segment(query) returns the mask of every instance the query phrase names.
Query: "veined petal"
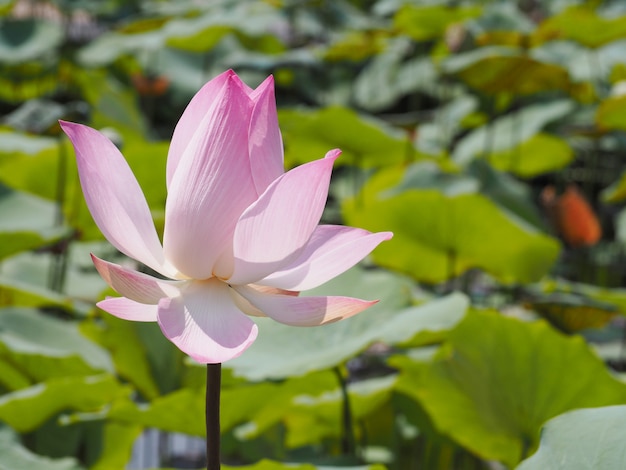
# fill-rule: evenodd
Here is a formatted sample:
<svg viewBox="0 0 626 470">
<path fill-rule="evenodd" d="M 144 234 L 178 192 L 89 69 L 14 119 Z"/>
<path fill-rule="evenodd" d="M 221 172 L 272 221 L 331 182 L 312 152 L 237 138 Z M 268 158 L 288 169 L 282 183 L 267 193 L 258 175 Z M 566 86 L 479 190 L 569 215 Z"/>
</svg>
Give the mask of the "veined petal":
<svg viewBox="0 0 626 470">
<path fill-rule="evenodd" d="M 341 320 L 356 315 L 379 301 L 368 301 L 354 298 L 338 296 L 318 297 L 297 297 L 285 295 L 276 295 L 261 293 L 247 286 L 237 286 L 232 287 L 253 306 L 275 321 L 293 326 L 317 326 Z"/>
<path fill-rule="evenodd" d="M 325 158 L 302 165 L 284 174 L 272 183 L 262 195 L 242 215 L 237 223 L 233 240 L 234 268 L 233 273 L 229 280 L 229 284 L 251 284 L 290 263 L 308 241 L 320 219 L 326 202 L 333 163 L 341 151 L 336 150 L 328 153 Z"/>
<path fill-rule="evenodd" d="M 160 299 L 164 297 L 172 297 L 180 295 L 180 288 L 187 284 L 187 281 L 171 281 L 161 280 L 140 272 L 100 259 L 92 254 L 92 260 L 101 277 L 106 281 L 108 285 L 121 295 L 133 301 L 145 304 L 157 305 Z"/>
<path fill-rule="evenodd" d="M 117 298 L 108 298 L 97 303 L 98 307 L 108 313 L 125 320 L 144 322 L 156 322 L 158 306 L 135 302 L 135 301 L 122 297 Z"/>
<path fill-rule="evenodd" d="M 250 95 L 254 102 L 254 107 L 251 118 L 249 136 L 249 148 L 251 168 L 257 195 L 261 195 L 272 182 L 284 173 L 284 158 L 282 137 L 279 129 L 274 90 L 274 78 L 270 76 Z"/>
<path fill-rule="evenodd" d="M 202 122 L 207 112 L 211 109 L 214 102 L 219 98 L 223 88 L 226 83 L 231 77 L 236 76 L 231 69 L 217 76 L 205 84 L 194 96 L 187 106 L 177 124 L 173 133 L 168 153 L 167 166 L 167 185 L 168 189 L 178 165 L 186 149 Z"/>
<path fill-rule="evenodd" d="M 254 306 L 245 298 L 238 293 L 235 289 L 231 289 L 230 292 L 234 302 L 241 311 L 250 316 L 261 317 L 267 317 L 264 313 Z M 245 287 L 247 287 L 263 294 L 276 294 L 292 296 L 298 296 L 300 292 L 286 290 L 265 286 L 250 284 Z"/>
<path fill-rule="evenodd" d="M 221 363 L 239 356 L 256 338 L 258 329 L 252 320 L 239 310 L 232 299 L 227 285 L 215 279 L 193 283 L 180 297 L 161 299 L 158 310 L 158 322 L 165 336 L 184 352 L 200 363 Z"/>
<path fill-rule="evenodd" d="M 271 274 L 259 282 L 259 284 L 297 291 L 307 290 L 319 286 L 350 268 L 365 257 L 380 243 L 391 238 L 393 234 L 391 232 L 371 233 L 362 229 L 343 226 L 323 225 L 317 227 L 306 246 L 299 255 L 289 266 L 282 270 Z"/>
<path fill-rule="evenodd" d="M 217 99 L 211 104 L 179 163 L 170 185 L 165 214 L 164 247 L 165 256 L 182 274 L 195 279 L 206 279 L 211 277 L 216 260 L 232 242 L 232 235 L 239 216 L 257 197 L 251 174 L 248 152 L 248 131 L 253 102 L 244 91 L 238 78 L 229 76 Z"/>
<path fill-rule="evenodd" d="M 60 121 L 61 126 L 72 142 L 75 149 L 79 175 L 83 193 L 93 219 L 107 240 L 120 251 L 165 275 L 169 275 L 169 270 L 164 265 L 163 251 L 151 217 L 149 208 L 139 185 L 125 159 L 112 142 L 98 131 L 83 125 Z"/>
</svg>

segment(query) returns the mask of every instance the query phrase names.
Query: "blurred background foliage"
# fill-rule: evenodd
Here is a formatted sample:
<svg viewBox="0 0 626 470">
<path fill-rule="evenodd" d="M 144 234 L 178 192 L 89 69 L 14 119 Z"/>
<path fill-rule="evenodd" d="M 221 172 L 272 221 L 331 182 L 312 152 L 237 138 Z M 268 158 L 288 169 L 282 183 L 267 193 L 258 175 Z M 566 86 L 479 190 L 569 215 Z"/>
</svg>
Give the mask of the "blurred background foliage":
<svg viewBox="0 0 626 470">
<path fill-rule="evenodd" d="M 92 267 L 88 253 L 127 263 L 102 237 L 84 205 L 71 148 L 58 126 L 58 118 L 80 122 L 104 130 L 122 150 L 143 188 L 158 227 L 163 227 L 167 142 L 188 100 L 208 79 L 231 67 L 252 87 L 273 73 L 288 168 L 319 158 L 332 147 L 344 150 L 335 170 L 324 221 L 395 232 L 365 263 L 315 291 L 382 299 L 374 308 L 350 320 L 314 329 L 296 329 L 260 319 L 258 340 L 242 357 L 225 364 L 222 410 L 224 462 L 257 470 L 283 469 L 281 462 L 307 462 L 292 468 L 415 469 L 514 469 L 532 469 L 622 468 L 626 405 L 626 254 L 626 4 L 620 1 L 532 0 L 242 0 L 184 1 L 0 0 L 0 467 L 10 470 L 124 469 L 130 464 L 132 448 L 145 430 L 203 436 L 204 368 L 194 364 L 162 337 L 157 325 L 122 321 L 96 310 L 94 302 L 111 293 Z M 179 455 L 162 444 L 158 456 L 162 467 L 199 468 L 204 457 Z"/>
</svg>

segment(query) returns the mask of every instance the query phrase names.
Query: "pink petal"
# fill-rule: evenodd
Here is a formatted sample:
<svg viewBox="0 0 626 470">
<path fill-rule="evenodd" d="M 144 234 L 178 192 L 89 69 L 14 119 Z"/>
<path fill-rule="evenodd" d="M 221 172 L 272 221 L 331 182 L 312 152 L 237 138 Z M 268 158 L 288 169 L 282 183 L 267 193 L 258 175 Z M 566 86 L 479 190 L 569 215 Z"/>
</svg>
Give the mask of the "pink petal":
<svg viewBox="0 0 626 470">
<path fill-rule="evenodd" d="M 253 283 L 290 263 L 308 241 L 319 221 L 325 206 L 333 163 L 341 151 L 336 150 L 328 153 L 325 158 L 302 165 L 284 174 L 270 185 L 260 198 L 247 209 L 240 218 L 235 229 L 233 250 L 234 254 L 234 271 L 229 280 L 229 284 L 246 284 Z"/>
<path fill-rule="evenodd" d="M 112 263 L 100 259 L 92 254 L 92 260 L 101 277 L 117 292 L 121 295 L 136 302 L 154 305 L 158 304 L 159 300 L 164 297 L 172 297 L 180 294 L 180 288 L 187 282 L 183 281 L 171 281 L 161 280 L 140 272 Z"/>
<path fill-rule="evenodd" d="M 164 238 L 164 250 L 166 258 L 183 274 L 193 279 L 206 279 L 212 276 L 215 262 L 222 253 L 232 242 L 232 235 L 239 216 L 257 197 L 251 174 L 248 152 L 248 129 L 253 103 L 243 89 L 238 78 L 230 74 L 219 94 L 205 114 L 179 163 L 170 185 L 166 208 Z"/>
<path fill-rule="evenodd" d="M 164 268 L 164 261 L 162 247 L 156 232 L 146 200 L 130 168 L 122 155 L 112 142 L 96 130 L 83 125 L 60 121 L 61 126 L 72 142 L 75 149 L 79 175 L 85 199 L 94 220 L 103 234 L 112 245 L 125 254 L 164 274 L 168 275 L 168 269 Z"/>
<path fill-rule="evenodd" d="M 217 76 L 204 85 L 195 95 L 187 106 L 183 114 L 179 120 L 173 133 L 168 153 L 167 168 L 167 183 L 168 189 L 181 158 L 203 120 L 208 110 L 212 108 L 213 103 L 220 97 L 220 92 L 230 77 L 237 76 L 231 69 Z"/>
<path fill-rule="evenodd" d="M 158 322 L 165 336 L 184 352 L 200 363 L 221 363 L 239 356 L 256 338 L 258 329 L 254 322 L 240 311 L 232 300 L 228 286 L 220 281 L 214 279 L 206 281 L 193 283 L 180 297 L 161 299 L 158 310 Z"/>
<path fill-rule="evenodd" d="M 261 293 L 247 286 L 237 286 L 233 288 L 252 305 L 267 316 L 281 323 L 293 326 L 318 326 L 348 318 L 360 312 L 377 303 L 379 301 L 367 301 L 354 298 L 337 296 L 319 297 L 298 297 L 283 295 L 274 295 Z"/>
<path fill-rule="evenodd" d="M 271 75 L 252 93 L 251 97 L 255 103 L 251 119 L 249 135 L 249 149 L 252 174 L 257 193 L 259 197 L 272 182 L 284 173 L 284 159 L 282 138 L 278 125 L 278 121 L 274 91 L 274 81 Z"/>
<path fill-rule="evenodd" d="M 153 322 L 157 321 L 157 316 L 158 306 L 135 302 L 124 297 L 120 297 L 118 298 L 108 298 L 97 303 L 97 306 L 108 313 L 125 320 L 144 322 Z"/>
<path fill-rule="evenodd" d="M 361 229 L 342 226 L 323 225 L 317 227 L 311 238 L 301 253 L 289 266 L 281 271 L 275 272 L 259 282 L 260 284 L 298 291 L 306 290 L 319 286 L 350 268 L 365 257 L 380 243 L 391 238 L 393 234 L 389 232 L 373 233 Z"/>
<path fill-rule="evenodd" d="M 254 306 L 245 298 L 238 293 L 234 288 L 230 292 L 234 302 L 239 309 L 247 315 L 258 317 L 267 317 L 264 313 Z M 264 286 L 250 284 L 245 287 L 255 290 L 260 293 L 267 294 L 277 294 L 293 296 L 298 296 L 300 292 L 291 291 Z"/>
</svg>

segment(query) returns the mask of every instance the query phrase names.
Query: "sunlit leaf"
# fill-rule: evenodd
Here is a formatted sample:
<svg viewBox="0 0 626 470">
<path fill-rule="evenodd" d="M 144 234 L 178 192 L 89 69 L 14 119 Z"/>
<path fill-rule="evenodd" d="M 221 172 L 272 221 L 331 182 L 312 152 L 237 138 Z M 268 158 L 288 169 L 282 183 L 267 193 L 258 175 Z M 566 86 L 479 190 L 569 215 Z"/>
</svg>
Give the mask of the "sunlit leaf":
<svg viewBox="0 0 626 470">
<path fill-rule="evenodd" d="M 602 362 L 588 347 L 581 337 L 566 337 L 556 332 L 543 322 L 527 323 L 504 317 L 496 313 L 472 313 L 449 335 L 449 343 L 442 348 L 433 362 L 416 362 L 398 355 L 391 363 L 401 370 L 398 386 L 399 391 L 417 400 L 424 408 L 438 430 L 485 459 L 501 461 L 513 468 L 524 456 L 538 445 L 540 427 L 548 419 L 575 408 L 604 406 L 626 402 L 626 385 L 612 377 Z"/>
<path fill-rule="evenodd" d="M 394 28 L 400 32 L 407 35 L 417 41 L 424 41 L 440 38 L 445 32 L 447 27 L 452 24 L 480 15 L 483 10 L 479 7 L 452 7 L 441 5 L 426 6 L 418 7 L 411 5 L 405 5 L 394 15 Z"/>
<path fill-rule="evenodd" d="M 368 168 L 382 166 L 407 160 L 407 140 L 382 122 L 362 117 L 351 110 L 341 107 L 329 107 L 318 111 L 284 109 L 279 111 L 279 120 L 285 144 L 286 153 L 285 158 L 287 166 L 293 166 L 320 158 L 330 149 L 340 148 L 343 153 L 337 164 L 352 165 Z"/>
<path fill-rule="evenodd" d="M 98 459 L 90 468 L 92 470 L 108 470 L 114 468 L 125 468 L 131 458 L 133 447 L 142 430 L 141 426 L 126 425 L 112 422 L 114 423 L 107 423 L 104 428 L 104 435 L 102 439 L 102 451 Z"/>
<path fill-rule="evenodd" d="M 19 366 L 14 365 L 10 359 L 4 358 L 0 358 L 0 385 L 5 389 L 9 391 L 17 390 L 32 385 L 32 380 L 24 372 L 19 369 Z"/>
<path fill-rule="evenodd" d="M 522 177 L 530 178 L 541 174 L 559 170 L 568 165 L 573 159 L 573 151 L 569 144 L 561 138 L 547 133 L 538 133 L 522 143 L 510 149 L 491 154 L 488 158 L 490 163 L 497 169 L 514 173 Z"/>
<path fill-rule="evenodd" d="M 574 410 L 554 418 L 547 422 L 542 431 L 540 446 L 536 453 L 521 463 L 516 470 L 541 470 L 545 469 L 558 470 L 618 469 L 626 466 L 626 454 L 624 450 L 622 437 L 626 432 L 626 405 Z"/>
<path fill-rule="evenodd" d="M 548 18 L 541 23 L 533 35 L 534 44 L 559 39 L 567 39 L 575 41 L 592 48 L 596 48 L 617 39 L 623 38 L 626 33 L 626 16 L 612 17 L 608 18 L 600 16 L 591 8 L 587 6 L 571 6 L 560 13 Z"/>
<path fill-rule="evenodd" d="M 348 31 L 330 45 L 325 52 L 325 59 L 329 61 L 340 61 L 345 60 L 358 62 L 384 51 L 387 34 L 382 30 L 367 30 L 365 31 Z"/>
<path fill-rule="evenodd" d="M 318 396 L 303 394 L 295 396 L 287 411 L 286 422 L 287 434 L 286 445 L 293 448 L 320 443 L 325 438 L 339 438 L 341 434 L 341 424 L 340 420 L 343 401 L 341 392 L 338 388 Z M 360 422 L 389 401 L 397 376 L 388 376 L 353 383 L 348 388 L 353 419 Z"/>
<path fill-rule="evenodd" d="M 596 113 L 596 122 L 599 127 L 604 130 L 626 130 L 626 119 L 625 115 L 626 105 L 626 96 L 617 96 L 615 97 L 610 97 L 602 101 L 599 106 Z"/>
<path fill-rule="evenodd" d="M 154 399 L 147 405 L 140 406 L 129 400 L 120 400 L 113 404 L 111 409 L 107 413 L 108 419 L 130 425 L 138 425 L 199 436 L 204 436 L 206 432 L 204 416 L 205 402 L 205 392 L 203 388 L 198 389 L 184 388 Z M 258 410 L 262 408 L 268 396 L 273 396 L 278 386 L 268 382 L 248 385 L 222 391 L 221 428 L 223 433 L 244 422 Z"/>
<path fill-rule="evenodd" d="M 51 379 L 33 386 L 0 396 L 0 419 L 8 424 L 19 432 L 26 432 L 34 430 L 50 418 L 63 410 L 88 411 L 96 411 L 116 399 L 128 394 L 128 390 L 111 376 L 105 375 L 97 376 L 74 376 Z"/>
<path fill-rule="evenodd" d="M 342 469 L 347 470 L 384 470 L 384 466 L 376 464 L 360 466 L 341 467 L 317 466 L 310 464 L 286 464 L 264 459 L 250 466 L 236 466 L 236 467 L 225 465 L 221 466 L 226 470 L 338 470 Z"/>
<path fill-rule="evenodd" d="M 536 281 L 548 272 L 559 252 L 558 242 L 537 230 L 498 206 L 485 196 L 471 192 L 448 194 L 436 189 L 411 189 L 391 196 L 389 191 L 397 186 L 404 174 L 404 168 L 392 167 L 380 172 L 368 181 L 359 195 L 343 204 L 343 214 L 348 224 L 363 227 L 373 231 L 390 230 L 394 232 L 394 238 L 378 247 L 372 256 L 379 265 L 406 273 L 421 281 L 435 283 L 450 279 L 472 268 L 483 269 L 503 283 L 526 283 Z"/>
</svg>

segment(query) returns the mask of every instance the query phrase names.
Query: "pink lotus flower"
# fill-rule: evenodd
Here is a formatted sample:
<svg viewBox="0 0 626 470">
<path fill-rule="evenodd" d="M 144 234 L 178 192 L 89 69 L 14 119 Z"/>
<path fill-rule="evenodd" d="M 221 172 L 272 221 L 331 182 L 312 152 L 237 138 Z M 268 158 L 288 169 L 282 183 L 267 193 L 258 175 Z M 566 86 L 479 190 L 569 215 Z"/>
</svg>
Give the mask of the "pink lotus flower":
<svg viewBox="0 0 626 470">
<path fill-rule="evenodd" d="M 93 261 L 102 278 L 123 297 L 106 299 L 97 306 L 118 318 L 137 321 L 157 321 L 164 335 L 176 346 L 200 363 L 220 363 L 238 356 L 257 338 L 257 327 L 249 316 L 266 316 L 285 324 L 300 326 L 320 325 L 352 316 L 376 303 L 347 297 L 297 297 L 299 291 L 316 287 L 352 267 L 392 233 L 371 233 L 357 228 L 318 224 L 325 205 L 333 162 L 341 151 L 330 150 L 324 158 L 284 172 L 282 140 L 278 126 L 272 76 L 254 90 L 245 85 L 233 71 L 225 72 L 207 83 L 190 102 L 174 131 L 167 160 L 167 197 L 163 245 L 158 238 L 144 195 L 122 154 L 104 135 L 86 126 L 67 122 L 60 123 L 74 145 L 82 189 L 92 216 L 105 237 L 120 251 L 167 277 L 165 281 L 92 256 Z"/>
</svg>

